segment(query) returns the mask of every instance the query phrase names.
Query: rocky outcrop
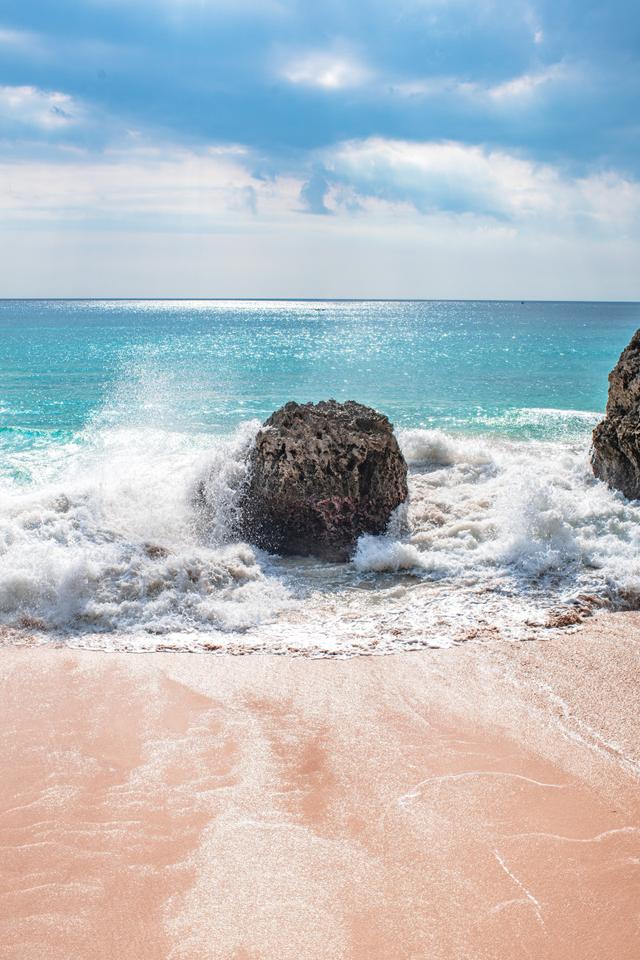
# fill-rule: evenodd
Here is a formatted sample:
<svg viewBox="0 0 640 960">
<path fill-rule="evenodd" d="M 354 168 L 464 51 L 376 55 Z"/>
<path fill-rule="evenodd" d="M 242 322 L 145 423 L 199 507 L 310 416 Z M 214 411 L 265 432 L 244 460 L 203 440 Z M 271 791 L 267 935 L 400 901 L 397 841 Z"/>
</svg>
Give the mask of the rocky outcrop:
<svg viewBox="0 0 640 960">
<path fill-rule="evenodd" d="M 243 495 L 240 510 L 241 533 L 244 538 L 271 552 L 283 554 L 313 555 L 332 561 L 348 560 L 360 534 L 383 534 L 393 510 L 407 498 L 407 467 L 388 419 L 373 409 L 351 401 L 342 403 L 330 400 L 314 404 L 288 403 L 269 417 L 258 434 L 250 455 L 247 486 Z"/>
<path fill-rule="evenodd" d="M 621 492 L 630 499 L 640 498 L 640 329 L 634 335 L 609 376 L 609 391 L 605 418 L 596 427 L 593 433 L 592 466 L 596 476 Z"/>
</svg>

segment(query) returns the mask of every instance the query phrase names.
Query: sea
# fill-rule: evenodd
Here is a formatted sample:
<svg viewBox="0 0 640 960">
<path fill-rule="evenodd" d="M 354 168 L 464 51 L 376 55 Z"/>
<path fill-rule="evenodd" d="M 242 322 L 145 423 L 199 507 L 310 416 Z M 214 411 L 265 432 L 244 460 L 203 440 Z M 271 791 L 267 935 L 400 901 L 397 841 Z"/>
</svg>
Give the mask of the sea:
<svg viewBox="0 0 640 960">
<path fill-rule="evenodd" d="M 340 656 L 544 637 L 545 631 L 573 624 L 595 610 L 640 606 L 640 506 L 595 480 L 589 465 L 591 431 L 605 411 L 608 373 L 640 323 L 639 303 L 367 301 L 0 300 L 0 620 L 4 636 L 18 642 L 137 651 L 162 650 Z M 313 401 L 331 398 L 365 403 L 389 415 L 409 466 L 410 502 L 393 517 L 384 536 L 362 536 L 349 563 L 336 565 L 309 558 L 279 558 L 234 538 L 234 520 L 251 444 L 261 423 L 286 400 Z"/>
</svg>

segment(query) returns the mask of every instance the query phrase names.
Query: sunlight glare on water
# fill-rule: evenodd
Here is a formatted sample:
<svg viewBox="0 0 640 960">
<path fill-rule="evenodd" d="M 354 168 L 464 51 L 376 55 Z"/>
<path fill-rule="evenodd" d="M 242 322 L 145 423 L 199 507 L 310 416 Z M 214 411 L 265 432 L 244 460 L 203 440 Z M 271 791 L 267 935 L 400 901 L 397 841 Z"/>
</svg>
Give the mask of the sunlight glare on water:
<svg viewBox="0 0 640 960">
<path fill-rule="evenodd" d="M 554 609 L 580 602 L 615 602 L 636 595 L 640 581 L 638 508 L 594 481 L 588 463 L 590 432 L 605 408 L 608 373 L 640 320 L 640 308 L 633 304 L 251 301 L 5 301 L 0 304 L 0 620 L 8 625 L 28 624 L 44 637 L 62 634 L 71 643 L 152 649 L 160 643 L 189 649 L 292 650 L 304 653 L 347 653 L 449 643 L 471 638 L 479 626 L 515 639 L 542 625 Z M 391 526 L 386 537 L 362 537 L 351 564 L 336 568 L 314 561 L 269 557 L 249 545 L 232 542 L 230 519 L 243 478 L 246 454 L 259 423 L 286 400 L 313 401 L 330 397 L 367 402 L 393 420 L 410 467 L 409 534 Z M 194 490 L 206 483 L 207 516 L 195 504 Z"/>
</svg>

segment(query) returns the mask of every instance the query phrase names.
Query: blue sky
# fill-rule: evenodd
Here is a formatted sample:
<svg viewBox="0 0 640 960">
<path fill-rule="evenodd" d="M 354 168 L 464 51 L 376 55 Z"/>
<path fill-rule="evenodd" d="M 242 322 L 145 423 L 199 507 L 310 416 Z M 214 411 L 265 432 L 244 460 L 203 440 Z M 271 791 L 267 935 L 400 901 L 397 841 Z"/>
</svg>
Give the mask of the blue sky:
<svg viewBox="0 0 640 960">
<path fill-rule="evenodd" d="M 640 6 L 629 1 L 547 0 L 500 2 L 481 0 L 326 0 L 320 3 L 275 0 L 59 0 L 54 4 L 5 0 L 0 11 L 0 252 L 5 265 L 1 295 L 555 297 L 640 299 Z"/>
</svg>

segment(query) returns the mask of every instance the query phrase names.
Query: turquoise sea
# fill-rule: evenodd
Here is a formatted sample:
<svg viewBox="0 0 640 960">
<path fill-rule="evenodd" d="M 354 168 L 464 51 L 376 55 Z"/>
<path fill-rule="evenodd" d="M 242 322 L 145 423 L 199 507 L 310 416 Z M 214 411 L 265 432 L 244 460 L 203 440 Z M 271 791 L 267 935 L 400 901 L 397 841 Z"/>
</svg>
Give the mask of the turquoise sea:
<svg viewBox="0 0 640 960">
<path fill-rule="evenodd" d="M 0 301 L 0 622 L 37 631 L 42 643 L 62 634 L 71 643 L 147 649 L 156 646 L 338 653 L 455 642 L 469 638 L 478 624 L 516 638 L 543 625 L 555 611 L 588 602 L 631 603 L 640 571 L 639 509 L 592 479 L 588 463 L 590 432 L 605 408 L 608 372 L 640 322 L 640 304 L 624 303 L 273 301 L 96 301 Z M 351 564 L 337 568 L 310 561 L 279 560 L 231 539 L 229 520 L 243 475 L 245 455 L 258 424 L 285 401 L 329 398 L 358 400 L 384 411 L 394 422 L 411 468 L 410 532 L 392 526 L 386 537 L 362 539 Z M 192 491 L 204 478 L 208 492 L 207 511 L 196 508 Z"/>
<path fill-rule="evenodd" d="M 640 321 L 639 304 L 472 302 L 48 301 L 0 301 L 0 398 L 4 444 L 26 444 L 30 437 L 72 436 L 109 405 L 113 416 L 127 423 L 136 410 L 115 407 L 124 388 L 134 405 L 172 417 L 171 427 L 187 431 L 227 431 L 249 416 L 263 418 L 288 399 L 356 398 L 384 410 L 397 424 L 532 437 L 564 435 L 572 417 L 546 417 L 530 411 L 602 411 L 606 399 L 607 373 Z"/>
</svg>

